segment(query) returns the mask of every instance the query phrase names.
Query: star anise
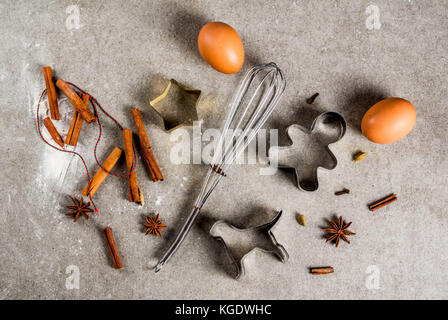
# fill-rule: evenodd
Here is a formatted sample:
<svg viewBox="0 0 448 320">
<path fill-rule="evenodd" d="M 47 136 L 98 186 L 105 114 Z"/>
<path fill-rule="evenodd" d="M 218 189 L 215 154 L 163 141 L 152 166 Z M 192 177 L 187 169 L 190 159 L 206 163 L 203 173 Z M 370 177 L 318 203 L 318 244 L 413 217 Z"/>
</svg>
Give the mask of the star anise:
<svg viewBox="0 0 448 320">
<path fill-rule="evenodd" d="M 75 216 L 74 222 L 78 222 L 77 221 L 81 216 L 81 215 L 86 219 L 90 218 L 89 217 L 86 213 L 94 212 L 94 210 L 90 208 L 90 203 L 88 202 L 84 203 L 82 197 L 78 200 L 71 196 L 70 197 L 74 204 L 73 206 L 67 206 L 67 208 L 73 210 L 68 213 L 65 215 L 71 216 Z"/>
<path fill-rule="evenodd" d="M 329 235 L 326 241 L 327 242 L 335 240 L 335 244 L 337 248 L 339 243 L 341 237 L 345 242 L 350 243 L 350 242 L 346 236 L 349 235 L 354 235 L 356 234 L 346 229 L 353 223 L 351 222 L 344 224 L 342 215 L 336 222 L 331 220 L 328 220 L 329 225 L 330 223 L 331 228 L 326 228 L 325 231 L 329 233 Z"/>
<path fill-rule="evenodd" d="M 148 216 L 146 216 L 146 223 L 142 224 L 147 228 L 145 235 L 152 234 L 160 237 L 162 236 L 161 231 L 161 229 L 168 227 L 161 222 L 163 221 L 159 219 L 159 214 L 156 214 L 154 218 L 152 218 Z"/>
</svg>

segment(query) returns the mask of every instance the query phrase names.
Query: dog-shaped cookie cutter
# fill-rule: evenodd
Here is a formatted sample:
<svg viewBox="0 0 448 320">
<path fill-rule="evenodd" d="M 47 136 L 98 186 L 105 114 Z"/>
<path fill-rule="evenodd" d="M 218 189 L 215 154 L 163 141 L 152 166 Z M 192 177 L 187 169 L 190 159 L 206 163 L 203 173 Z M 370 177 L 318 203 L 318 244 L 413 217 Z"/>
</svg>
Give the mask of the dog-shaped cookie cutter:
<svg viewBox="0 0 448 320">
<path fill-rule="evenodd" d="M 276 215 L 273 220 L 265 224 L 245 229 L 240 229 L 225 221 L 221 220 L 216 221 L 212 226 L 209 232 L 213 238 L 222 242 L 237 271 L 236 279 L 240 279 L 245 273 L 244 261 L 253 251 L 257 250 L 275 255 L 280 261 L 284 263 L 289 259 L 289 255 L 283 246 L 277 242 L 277 241 L 271 230 L 279 220 L 283 211 L 279 211 Z M 258 245 L 254 245 L 252 249 L 248 250 L 240 259 L 234 256 L 232 248 L 221 235 L 219 235 L 217 230 L 221 226 L 223 226 L 231 229 L 231 231 L 239 233 L 262 233 L 267 239 L 266 245 L 262 247 Z"/>
</svg>

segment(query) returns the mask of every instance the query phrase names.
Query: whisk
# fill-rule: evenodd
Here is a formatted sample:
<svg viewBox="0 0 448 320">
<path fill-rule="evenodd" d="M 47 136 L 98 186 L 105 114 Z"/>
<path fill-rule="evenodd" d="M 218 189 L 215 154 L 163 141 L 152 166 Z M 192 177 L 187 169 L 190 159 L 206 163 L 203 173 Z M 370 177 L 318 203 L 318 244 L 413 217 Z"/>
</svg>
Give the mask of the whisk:
<svg viewBox="0 0 448 320">
<path fill-rule="evenodd" d="M 174 241 L 155 267 L 155 272 L 158 272 L 172 257 L 179 248 L 185 239 L 200 211 L 210 195 L 232 164 L 241 154 L 246 148 L 270 115 L 278 103 L 286 85 L 286 81 L 282 72 L 275 63 L 269 63 L 255 66 L 247 72 L 238 89 L 230 106 L 230 111 L 215 149 L 214 156 L 199 195 L 191 212 L 179 233 Z"/>
</svg>

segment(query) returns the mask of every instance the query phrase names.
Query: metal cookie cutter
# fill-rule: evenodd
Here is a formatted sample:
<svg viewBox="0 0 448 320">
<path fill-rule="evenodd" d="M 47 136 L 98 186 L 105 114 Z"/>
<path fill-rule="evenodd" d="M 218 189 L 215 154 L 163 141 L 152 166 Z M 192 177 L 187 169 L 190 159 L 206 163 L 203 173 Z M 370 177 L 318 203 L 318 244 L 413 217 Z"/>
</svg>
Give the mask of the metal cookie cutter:
<svg viewBox="0 0 448 320">
<path fill-rule="evenodd" d="M 281 262 L 285 263 L 289 259 L 289 255 L 283 246 L 277 242 L 271 230 L 280 218 L 283 211 L 279 211 L 273 220 L 265 224 L 258 226 L 245 229 L 240 229 L 224 221 L 220 220 L 214 223 L 209 232 L 212 237 L 222 242 L 235 267 L 237 272 L 236 279 L 240 279 L 245 273 L 244 261 L 249 254 L 255 250 L 259 250 L 268 253 L 273 254 L 279 258 Z M 229 236 L 222 236 L 223 233 L 231 235 Z"/>
<path fill-rule="evenodd" d="M 167 87 L 161 95 L 150 102 L 151 107 L 162 117 L 164 125 L 164 129 L 169 132 L 170 132 L 182 126 L 192 125 L 194 121 L 198 120 L 197 108 L 201 95 L 201 90 L 193 89 L 185 87 L 172 78 Z"/>
<path fill-rule="evenodd" d="M 269 150 L 269 158 L 271 162 L 275 161 L 280 168 L 293 168 L 298 189 L 304 191 L 316 191 L 319 185 L 318 180 L 317 169 L 321 167 L 330 170 L 334 169 L 337 165 L 337 159 L 329 148 L 329 145 L 339 141 L 345 134 L 347 125 L 343 117 L 339 114 L 335 112 L 325 112 L 316 117 L 310 129 L 296 124 L 291 125 L 287 129 L 287 134 L 292 144 L 284 147 L 271 147 Z"/>
</svg>

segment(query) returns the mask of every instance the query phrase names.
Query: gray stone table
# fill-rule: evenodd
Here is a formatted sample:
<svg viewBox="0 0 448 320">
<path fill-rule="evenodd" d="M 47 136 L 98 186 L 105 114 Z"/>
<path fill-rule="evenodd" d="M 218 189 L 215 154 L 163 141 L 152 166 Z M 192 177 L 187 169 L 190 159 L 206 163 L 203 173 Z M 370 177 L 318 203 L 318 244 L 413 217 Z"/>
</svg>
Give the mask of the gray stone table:
<svg viewBox="0 0 448 320">
<path fill-rule="evenodd" d="M 0 37 L 0 165 L 2 169 L 0 201 L 0 299 L 202 299 L 385 299 L 448 298 L 447 186 L 448 182 L 447 138 L 448 4 L 447 0 L 347 1 L 1 1 L 0 12 L 2 17 Z M 341 112 L 349 124 L 346 136 L 331 148 L 340 162 L 335 170 L 319 172 L 320 190 L 309 194 L 296 189 L 291 172 L 280 170 L 273 175 L 259 175 L 264 163 L 236 165 L 215 190 L 183 247 L 163 271 L 156 275 L 151 269 L 175 235 L 192 206 L 208 166 L 201 164 L 176 164 L 171 161 L 174 134 L 162 131 L 161 120 L 150 108 L 148 101 L 159 95 L 171 77 L 188 86 L 202 90 L 203 96 L 198 108 L 203 130 L 220 127 L 226 116 L 227 105 L 244 71 L 258 63 L 275 61 L 286 74 L 287 87 L 280 104 L 265 127 L 278 130 L 280 145 L 287 144 L 286 127 L 293 123 L 309 126 L 314 116 L 323 110 Z M 109 176 L 95 197 L 99 213 L 75 224 L 64 214 L 69 195 L 79 195 L 87 180 L 81 160 L 51 149 L 38 138 L 35 120 L 36 104 L 45 84 L 40 69 L 44 64 L 54 67 L 55 76 L 73 82 L 93 94 L 124 127 L 133 128 L 129 108 L 139 107 L 166 181 L 153 184 L 139 160 L 136 170 L 146 201 L 145 207 L 127 201 L 127 181 Z M 222 218 L 240 227 L 258 225 L 273 217 L 277 208 L 285 213 L 273 233 L 291 255 L 286 265 L 269 255 L 256 252 L 248 258 L 247 274 L 240 282 L 231 278 L 232 266 L 221 245 L 209 236 L 206 224 Z M 360 132 L 360 121 L 366 109 L 381 99 L 393 96 L 405 97 L 416 106 L 418 117 L 414 130 L 404 140 L 388 145 L 371 144 Z M 215 20 L 227 22 L 239 32 L 247 52 L 243 71 L 233 75 L 220 74 L 207 65 L 197 53 L 196 38 L 202 24 Z M 324 241 L 322 228 L 334 214 L 353 222 L 351 244 L 341 243 L 338 249 Z M 122 136 L 111 121 L 100 115 L 105 129 L 97 155 L 103 160 L 115 145 L 122 146 Z M 99 130 L 96 125 L 84 126 L 77 150 L 84 155 L 90 171 L 96 171 L 92 148 Z M 108 225 L 113 228 L 125 268 L 113 270 L 100 230 Z M 168 226 L 163 238 L 145 237 L 141 224 L 145 216 L 157 212 Z M 399 194 L 399 201 L 372 214 L 365 205 L 392 192 Z M 65 134 L 73 112 L 64 96 L 60 96 L 62 120 L 58 126 Z M 311 276 L 308 267 L 332 265 L 336 273 L 326 276 Z M 351 155 L 360 150 L 369 153 L 365 161 L 354 163 Z M 314 105 L 306 105 L 305 99 L 317 91 L 321 94 Z M 308 218 L 305 229 L 295 221 L 299 211 Z M 345 187 L 351 190 L 350 195 L 335 197 L 334 192 Z M 121 162 L 115 170 L 125 172 L 125 166 Z M 79 275 L 79 287 L 72 277 Z"/>
</svg>

